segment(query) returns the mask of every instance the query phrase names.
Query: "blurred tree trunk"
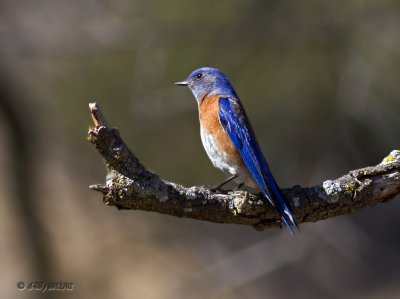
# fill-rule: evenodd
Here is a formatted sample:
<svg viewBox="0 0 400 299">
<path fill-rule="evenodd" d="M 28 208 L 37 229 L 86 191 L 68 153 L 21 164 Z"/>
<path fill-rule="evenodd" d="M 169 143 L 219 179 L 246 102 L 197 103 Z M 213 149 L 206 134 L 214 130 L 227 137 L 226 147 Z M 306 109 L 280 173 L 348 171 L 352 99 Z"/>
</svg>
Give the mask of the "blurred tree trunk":
<svg viewBox="0 0 400 299">
<path fill-rule="evenodd" d="M 13 182 L 13 186 L 16 209 L 20 216 L 17 221 L 21 223 L 25 230 L 24 236 L 27 237 L 26 243 L 28 246 L 26 250 L 32 258 L 32 266 L 37 275 L 32 279 L 41 280 L 47 280 L 51 275 L 51 266 L 49 250 L 45 241 L 45 231 L 39 217 L 38 206 L 33 186 L 34 182 L 33 157 L 33 149 L 35 146 L 35 136 L 37 132 L 34 121 L 29 113 L 30 109 L 18 107 L 23 104 L 13 92 L 12 83 L 4 76 L 0 76 L 0 110 L 7 126 L 10 132 L 8 142 L 3 142 L 1 146 L 6 146 L 10 147 L 11 159 L 11 169 L 8 170 Z"/>
</svg>

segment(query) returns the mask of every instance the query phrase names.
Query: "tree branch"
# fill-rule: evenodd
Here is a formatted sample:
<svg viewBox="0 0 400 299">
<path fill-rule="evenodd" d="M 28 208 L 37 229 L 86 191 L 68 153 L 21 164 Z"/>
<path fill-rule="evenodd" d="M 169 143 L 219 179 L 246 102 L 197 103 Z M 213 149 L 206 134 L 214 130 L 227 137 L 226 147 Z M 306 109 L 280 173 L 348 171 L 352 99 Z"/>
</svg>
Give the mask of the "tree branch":
<svg viewBox="0 0 400 299">
<path fill-rule="evenodd" d="M 89 104 L 95 127 L 89 127 L 88 138 L 105 160 L 108 173 L 105 185 L 91 185 L 91 189 L 102 192 L 104 203 L 123 209 L 144 210 L 175 216 L 190 218 L 221 223 L 230 223 L 251 225 L 258 230 L 266 228 L 281 226 L 280 218 L 275 208 L 266 202 L 262 196 L 243 191 L 214 192 L 200 186 L 195 186 L 187 188 L 175 183 L 160 179 L 158 175 L 145 168 L 129 149 L 120 136 L 118 130 L 109 126 L 96 103 Z M 298 186 L 282 190 L 293 210 L 294 215 L 298 223 L 309 222 L 314 222 L 336 216 L 352 213 L 362 208 L 390 200 L 400 193 L 400 151 L 394 150 L 378 165 L 355 170 L 339 178 L 332 180 L 327 180 L 317 186 L 306 188 Z"/>
</svg>

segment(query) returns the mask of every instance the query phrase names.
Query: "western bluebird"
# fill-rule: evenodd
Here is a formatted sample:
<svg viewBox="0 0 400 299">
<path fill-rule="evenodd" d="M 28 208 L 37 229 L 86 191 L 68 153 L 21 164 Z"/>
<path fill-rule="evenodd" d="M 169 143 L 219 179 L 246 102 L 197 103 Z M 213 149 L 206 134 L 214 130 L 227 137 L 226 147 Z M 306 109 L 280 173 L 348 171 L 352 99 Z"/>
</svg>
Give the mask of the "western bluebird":
<svg viewBox="0 0 400 299">
<path fill-rule="evenodd" d="M 250 187 L 259 188 L 264 197 L 277 208 L 282 220 L 293 236 L 292 226 L 298 228 L 290 207 L 285 200 L 277 184 L 261 151 L 246 113 L 238 97 L 226 76 L 216 68 L 205 67 L 196 70 L 190 74 L 186 81 L 174 83 L 177 85 L 188 86 L 198 102 L 201 137 L 203 145 L 214 166 L 231 176 L 216 188 L 219 188 L 233 179 L 240 186 L 244 184 Z"/>
</svg>

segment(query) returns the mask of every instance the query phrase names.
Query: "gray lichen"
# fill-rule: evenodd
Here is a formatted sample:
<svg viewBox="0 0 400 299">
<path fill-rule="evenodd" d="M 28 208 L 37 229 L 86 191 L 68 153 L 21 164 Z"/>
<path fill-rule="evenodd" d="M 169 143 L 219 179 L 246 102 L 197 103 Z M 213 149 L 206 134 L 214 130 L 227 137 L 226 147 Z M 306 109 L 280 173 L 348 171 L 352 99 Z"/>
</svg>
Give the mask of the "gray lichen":
<svg viewBox="0 0 400 299">
<path fill-rule="evenodd" d="M 324 190 L 325 190 L 327 197 L 326 195 L 326 200 L 330 203 L 336 203 L 340 198 L 340 194 L 342 191 L 342 187 L 340 183 L 340 182 L 329 180 L 325 180 L 322 185 Z"/>
</svg>

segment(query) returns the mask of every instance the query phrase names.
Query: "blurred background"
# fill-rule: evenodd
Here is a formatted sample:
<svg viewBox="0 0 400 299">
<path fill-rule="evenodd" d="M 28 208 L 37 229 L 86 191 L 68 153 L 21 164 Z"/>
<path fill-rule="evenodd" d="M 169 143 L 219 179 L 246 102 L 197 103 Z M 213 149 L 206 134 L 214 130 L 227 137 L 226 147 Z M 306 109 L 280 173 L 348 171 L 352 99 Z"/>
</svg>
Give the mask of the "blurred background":
<svg viewBox="0 0 400 299">
<path fill-rule="evenodd" d="M 77 298 L 371 298 L 400 298 L 400 199 L 346 216 L 301 226 L 302 235 L 292 238 L 287 231 L 278 229 L 257 232 L 250 227 L 216 224 L 138 211 L 119 211 L 103 204 L 101 194 L 89 190 L 87 185 L 104 182 L 106 173 L 101 157 L 85 139 L 90 120 L 87 103 L 98 100 L 109 122 L 119 129 L 124 139 L 143 164 L 166 179 L 186 185 L 215 184 L 224 176 L 211 165 L 201 145 L 195 100 L 188 90 L 174 86 L 173 82 L 185 79 L 193 69 L 203 66 L 216 66 L 228 75 L 247 109 L 262 148 L 281 187 L 314 185 L 339 176 L 350 170 L 379 163 L 390 151 L 399 147 L 400 107 L 400 3 L 394 0 L 368 1 L 225 1 L 172 1 L 94 0 L 70 1 L 54 0 L 18 1 L 2 0 L 0 6 L 0 235 L 0 298 L 41 297 L 39 292 L 17 291 L 17 281 L 66 281 L 75 283 L 73 292 L 52 292 L 51 296 Z"/>
</svg>

